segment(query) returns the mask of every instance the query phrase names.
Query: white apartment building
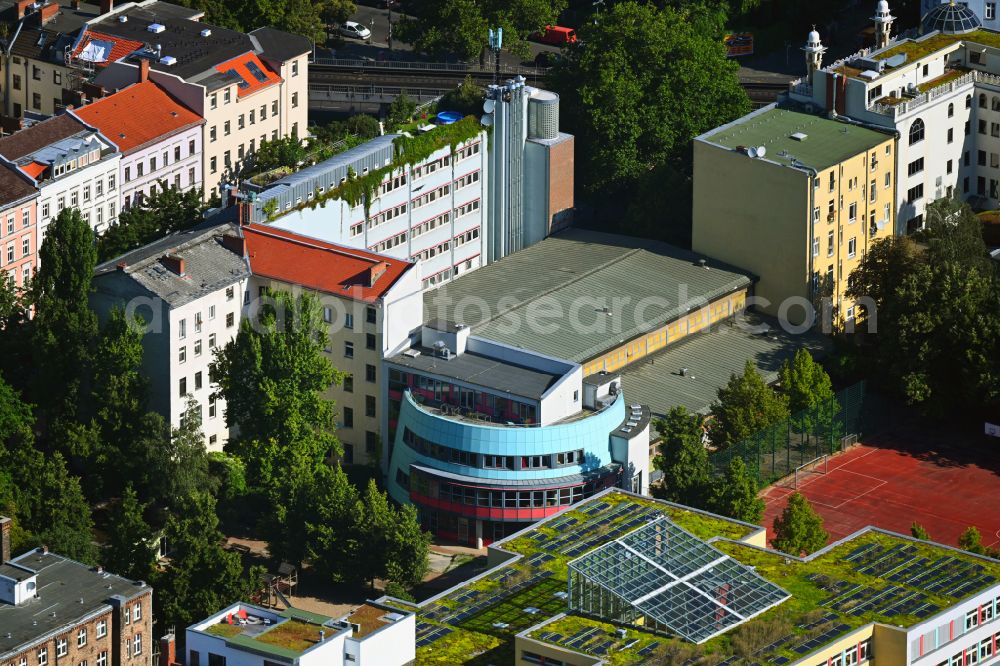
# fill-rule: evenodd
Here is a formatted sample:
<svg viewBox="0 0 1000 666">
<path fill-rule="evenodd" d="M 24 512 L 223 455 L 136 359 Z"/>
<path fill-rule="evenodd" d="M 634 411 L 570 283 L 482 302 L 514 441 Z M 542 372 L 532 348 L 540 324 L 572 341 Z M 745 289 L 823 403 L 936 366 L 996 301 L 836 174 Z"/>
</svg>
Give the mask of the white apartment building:
<svg viewBox="0 0 1000 666">
<path fill-rule="evenodd" d="M 237 603 L 186 629 L 185 656 L 180 660 L 190 666 L 275 666 L 280 663 L 301 666 L 403 666 L 414 663 L 416 647 L 416 618 L 415 613 L 369 601 L 342 617 L 336 618 L 298 611 L 294 608 L 278 611 L 244 603 Z M 268 632 L 282 633 L 282 638 L 269 639 Z"/>
<path fill-rule="evenodd" d="M 118 177 L 121 155 L 117 148 L 97 130 L 88 127 L 70 115 L 65 114 L 32 125 L 0 139 L 0 156 L 14 165 L 33 182 L 39 191 L 38 210 L 38 245 L 43 239 L 48 225 L 64 208 L 77 208 L 96 233 L 100 233 L 116 220 L 118 212 Z"/>
<path fill-rule="evenodd" d="M 318 297 L 330 329 L 325 353 L 332 365 L 348 375 L 343 383 L 332 387 L 325 396 L 334 400 L 338 414 L 337 435 L 344 448 L 344 462 L 351 464 L 376 463 L 380 455 L 384 376 L 382 360 L 396 354 L 409 345 L 411 332 L 420 329 L 422 318 L 422 285 L 418 266 L 403 260 L 324 242 L 265 225 L 251 224 L 242 228 L 251 273 L 251 296 L 258 296 L 268 289 L 292 292 L 308 291 Z"/>
<path fill-rule="evenodd" d="M 394 157 L 396 135 L 385 135 L 261 188 L 248 183 L 250 202 L 246 209 L 246 219 L 344 246 L 362 249 L 421 264 L 422 286 L 427 289 L 485 264 L 484 213 L 488 172 L 486 131 L 454 148 L 454 152 L 446 145 L 419 162 L 387 174 L 367 211 L 362 201 L 353 206 L 341 198 L 310 204 L 312 200 L 345 182 L 350 172 L 359 175 L 390 165 Z"/>
<path fill-rule="evenodd" d="M 883 0 L 877 5 L 876 22 L 884 37 L 881 47 L 865 51 L 823 67 L 818 36 L 806 47 L 809 76 L 792 84 L 787 97 L 863 124 L 893 129 L 898 133 L 896 201 L 897 234 L 922 228 L 927 204 L 939 198 L 957 194 L 978 210 L 1000 206 L 1000 32 L 980 27 L 979 18 L 963 4 L 941 4 L 923 18 L 924 34 L 917 38 L 890 39 L 891 19 L 888 4 Z"/>
<path fill-rule="evenodd" d="M 237 181 L 243 167 L 262 141 L 294 136 L 305 137 L 308 121 L 308 58 L 313 46 L 307 38 L 263 27 L 247 35 L 180 16 L 163 15 L 156 0 L 137 3 L 129 3 L 89 22 L 85 29 L 107 35 L 117 42 L 134 42 L 148 45 L 108 65 L 95 78 L 93 82 L 110 90 L 125 88 L 140 78 L 138 68 L 143 60 L 150 63 L 149 77 L 187 107 L 204 119 L 202 161 L 203 181 L 206 197 L 224 192 L 219 186 Z"/>
<path fill-rule="evenodd" d="M 125 210 L 151 196 L 161 187 L 171 187 L 182 191 L 201 186 L 203 119 L 179 102 L 154 82 L 148 80 L 148 60 L 140 62 L 140 82 L 78 109 L 69 112 L 89 126 L 97 129 L 118 147 L 122 154 L 119 173 L 120 209 Z"/>
<path fill-rule="evenodd" d="M 120 307 L 147 320 L 147 332 L 144 338 L 143 372 L 150 380 L 150 408 L 162 414 L 174 428 L 180 425 L 190 398 L 195 399 L 207 448 L 220 451 L 230 435 L 225 420 L 225 401 L 212 395 L 218 387 L 212 384 L 209 370 L 215 348 L 226 345 L 238 332 L 244 303 L 248 300 L 249 269 L 244 259 L 243 241 L 235 225 L 224 224 L 190 230 L 164 238 L 98 266 L 95 273 L 92 305 L 103 319 L 113 308 Z"/>
</svg>

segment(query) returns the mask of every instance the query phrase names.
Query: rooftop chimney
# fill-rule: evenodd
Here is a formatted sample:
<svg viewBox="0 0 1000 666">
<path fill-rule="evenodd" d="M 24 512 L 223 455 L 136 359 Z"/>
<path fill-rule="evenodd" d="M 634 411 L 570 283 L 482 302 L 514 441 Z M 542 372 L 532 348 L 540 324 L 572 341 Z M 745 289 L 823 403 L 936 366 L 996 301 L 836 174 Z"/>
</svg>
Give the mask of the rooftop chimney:
<svg viewBox="0 0 1000 666">
<path fill-rule="evenodd" d="M 377 281 L 388 269 L 388 264 L 384 261 L 380 261 L 371 266 L 368 272 L 368 287 L 374 287 Z"/>
<path fill-rule="evenodd" d="M 174 633 L 170 633 L 160 638 L 160 651 L 159 666 L 173 666 L 176 662 L 176 642 Z"/>
<path fill-rule="evenodd" d="M 160 258 L 160 261 L 163 266 L 180 277 L 186 275 L 185 266 L 185 260 L 177 254 L 168 254 Z"/>
<path fill-rule="evenodd" d="M 58 14 L 60 7 L 56 2 L 51 2 L 41 7 L 39 11 L 40 22 L 43 26 L 52 20 Z"/>
<path fill-rule="evenodd" d="M 114 8 L 114 0 L 100 0 L 100 15 L 104 15 L 110 13 Z"/>
<path fill-rule="evenodd" d="M 71 8 L 74 10 L 79 10 L 80 8 L 81 1 L 79 0 L 71 0 Z"/>
<path fill-rule="evenodd" d="M 143 83 L 148 80 L 150 65 L 150 61 L 146 58 L 140 58 L 139 65 L 139 83 Z"/>
<path fill-rule="evenodd" d="M 0 517 L 0 563 L 9 561 L 11 556 L 11 536 L 12 520 L 7 517 Z"/>
<path fill-rule="evenodd" d="M 17 0 L 16 5 L 16 11 L 18 19 L 22 18 L 28 13 L 28 9 L 33 5 L 34 0 Z"/>
<path fill-rule="evenodd" d="M 246 256 L 246 247 L 244 238 L 235 234 L 226 234 L 221 237 L 222 246 L 231 251 L 241 257 L 241 258 Z"/>
</svg>

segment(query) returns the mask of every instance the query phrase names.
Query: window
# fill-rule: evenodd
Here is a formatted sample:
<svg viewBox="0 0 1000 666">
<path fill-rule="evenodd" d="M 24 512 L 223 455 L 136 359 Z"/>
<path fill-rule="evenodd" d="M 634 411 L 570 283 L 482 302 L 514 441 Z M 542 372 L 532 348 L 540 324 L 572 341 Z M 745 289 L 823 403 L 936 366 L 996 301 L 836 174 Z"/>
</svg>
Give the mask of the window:
<svg viewBox="0 0 1000 666">
<path fill-rule="evenodd" d="M 909 189 L 908 192 L 907 200 L 910 204 L 923 197 L 923 183 Z"/>
<path fill-rule="evenodd" d="M 835 188 L 835 174 L 832 170 L 829 174 L 829 192 L 833 192 Z"/>
<path fill-rule="evenodd" d="M 292 62 L 291 69 L 291 76 L 293 77 L 298 76 L 299 70 L 299 63 L 296 59 Z"/>
<path fill-rule="evenodd" d="M 86 645 L 87 641 L 87 632 L 86 628 L 80 628 L 77 637 L 77 641 L 78 647 L 82 647 Z"/>
<path fill-rule="evenodd" d="M 179 389 L 179 396 L 183 397 L 187 395 L 187 387 L 186 376 L 179 379 L 178 387 Z M 128 615 L 127 609 L 125 610 L 126 616 Z"/>
<path fill-rule="evenodd" d="M 211 333 L 208 338 L 208 345 L 209 349 L 214 349 L 217 345 L 217 338 L 215 333 Z"/>
<path fill-rule="evenodd" d="M 948 108 L 948 118 L 953 117 L 954 113 L 954 105 L 953 103 L 949 103 Z"/>
<path fill-rule="evenodd" d="M 365 412 L 367 417 L 376 417 L 376 398 L 368 394 L 365 398 Z"/>
<path fill-rule="evenodd" d="M 949 159 L 946 163 L 946 172 L 947 174 L 951 174 L 953 170 L 953 161 Z"/>
<path fill-rule="evenodd" d="M 108 666 L 108 654 L 105 650 L 98 655 L 96 662 L 96 666 Z"/>
<path fill-rule="evenodd" d="M 233 327 L 234 323 L 234 313 L 227 313 L 226 318 L 226 327 L 229 328 Z"/>
<path fill-rule="evenodd" d="M 354 358 L 354 346 L 352 342 L 344 342 L 344 358 Z"/>
<path fill-rule="evenodd" d="M 21 78 L 19 74 L 14 74 L 12 82 L 13 88 L 16 90 L 21 90 Z M 15 112 L 15 116 L 19 116 L 20 113 Z"/>
<path fill-rule="evenodd" d="M 353 393 L 354 384 L 353 379 L 353 375 L 345 375 L 343 382 L 343 388 L 345 392 L 349 393 Z"/>
<path fill-rule="evenodd" d="M 238 129 L 244 129 L 245 127 L 245 115 L 241 113 L 238 117 Z"/>
<path fill-rule="evenodd" d="M 214 419 L 217 415 L 217 398 L 213 393 L 209 397 L 209 417 Z"/>
<path fill-rule="evenodd" d="M 877 185 L 876 180 L 872 179 L 869 184 L 869 188 L 870 202 L 875 202 L 877 198 Z"/>
<path fill-rule="evenodd" d="M 849 204 L 849 223 L 853 223 L 856 221 L 857 213 L 857 203 L 856 202 Z"/>
<path fill-rule="evenodd" d="M 1000 123 L 994 122 L 990 122 L 990 132 L 991 136 L 996 137 L 1000 137 Z"/>
<path fill-rule="evenodd" d="M 354 329 L 354 318 L 353 314 L 347 313 L 345 315 L 344 327 L 347 329 Z"/>
<path fill-rule="evenodd" d="M 377 339 L 375 334 L 368 333 L 366 336 L 366 349 L 371 350 L 375 350 L 377 346 Z"/>
<path fill-rule="evenodd" d="M 209 134 L 210 142 L 215 142 L 217 139 L 217 129 L 215 125 L 211 126 Z"/>
<path fill-rule="evenodd" d="M 218 95 L 216 94 L 212 94 L 210 98 L 210 108 L 212 109 L 216 109 L 218 104 Z"/>
<path fill-rule="evenodd" d="M 182 364 L 186 362 L 186 346 L 181 346 L 178 351 L 178 364 Z"/>
<path fill-rule="evenodd" d="M 41 95 L 38 93 L 32 93 L 32 107 L 37 110 L 41 110 Z"/>
<path fill-rule="evenodd" d="M 47 202 L 42 205 L 42 215 L 43 219 L 47 219 L 50 215 L 50 204 Z"/>
<path fill-rule="evenodd" d="M 376 382 L 376 366 L 370 364 L 366 364 L 366 381 L 372 383 Z"/>
<path fill-rule="evenodd" d="M 133 638 L 133 655 L 142 655 L 142 634 L 136 634 Z"/>
<path fill-rule="evenodd" d="M 151 173 L 156 171 L 157 167 L 157 160 L 155 156 L 151 156 L 149 160 L 149 165 L 150 171 Z"/>
<path fill-rule="evenodd" d="M 812 244 L 812 253 L 814 257 L 819 256 L 820 248 L 820 241 L 819 237 L 814 237 Z"/>
<path fill-rule="evenodd" d="M 108 179 L 108 190 L 110 191 L 115 189 L 115 175 L 113 174 L 109 174 Z"/>
<path fill-rule="evenodd" d="M 231 133 L 231 121 L 227 120 L 224 123 L 224 135 L 228 137 Z"/>
<path fill-rule="evenodd" d="M 22 238 L 22 257 L 27 257 L 30 253 L 30 236 L 26 236 Z"/>
<path fill-rule="evenodd" d="M 217 172 L 217 157 L 213 155 L 210 159 L 210 173 L 214 173 L 213 174 Z"/>
<path fill-rule="evenodd" d="M 231 102 L 231 89 L 226 89 L 224 92 L 223 96 L 223 100 L 224 104 L 227 104 Z"/>
<path fill-rule="evenodd" d="M 224 157 L 223 161 L 224 165 L 227 169 L 231 167 L 232 162 L 231 161 L 231 151 L 224 151 Z"/>
<path fill-rule="evenodd" d="M 323 306 L 323 318 L 324 322 L 328 323 L 332 323 L 332 318 L 333 314 L 332 312 L 332 308 Z"/>
<path fill-rule="evenodd" d="M 262 121 L 267 119 L 267 109 L 266 105 L 261 105 L 260 110 L 260 117 Z"/>
<path fill-rule="evenodd" d="M 75 190 L 71 192 L 70 199 L 70 207 L 79 207 L 79 193 Z"/>
<path fill-rule="evenodd" d="M 186 319 L 181 319 L 178 323 L 178 338 L 183 340 L 186 336 Z"/>
<path fill-rule="evenodd" d="M 923 140 L 924 138 L 924 124 L 922 120 L 918 118 L 911 126 L 909 130 L 909 145 L 913 145 Z"/>
<path fill-rule="evenodd" d="M 996 2 L 988 2 L 985 5 L 984 20 L 993 20 L 996 15 Z"/>
<path fill-rule="evenodd" d="M 979 166 L 986 166 L 986 150 L 979 150 L 977 154 L 978 162 Z"/>
<path fill-rule="evenodd" d="M 277 114 L 278 116 L 278 104 L 277 100 L 273 100 L 271 106 L 271 114 L 276 116 Z"/>
<path fill-rule="evenodd" d="M 199 391 L 202 387 L 202 371 L 197 371 L 194 376 L 194 389 Z M 136 606 L 135 612 L 140 614 L 140 607 Z M 136 619 L 139 620 L 138 616 Z"/>
<path fill-rule="evenodd" d="M 912 176 L 923 171 L 924 167 L 924 159 L 921 157 L 909 163 L 908 168 L 908 175 Z"/>
<path fill-rule="evenodd" d="M 972 104 L 972 98 L 971 94 L 966 96 L 965 101 L 965 107 L 967 108 L 971 108 Z"/>
<path fill-rule="evenodd" d="M 366 307 L 366 322 L 370 324 L 375 324 L 377 319 L 376 318 L 377 313 L 375 308 L 371 307 Z"/>
<path fill-rule="evenodd" d="M 953 128 L 949 128 L 947 131 L 947 143 L 953 143 L 953 139 L 954 133 Z"/>
<path fill-rule="evenodd" d="M 813 212 L 813 222 L 818 223 L 820 219 L 820 208 L 818 207 L 814 207 Z"/>
<path fill-rule="evenodd" d="M 56 657 L 64 657 L 68 652 L 68 640 L 60 638 L 56 642 Z"/>
<path fill-rule="evenodd" d="M 851 258 L 855 257 L 857 244 L 856 237 L 851 237 L 848 242 L 848 257 Z"/>
<path fill-rule="evenodd" d="M 38 649 L 37 656 L 38 666 L 46 666 L 48 663 L 48 651 L 46 647 Z"/>
<path fill-rule="evenodd" d="M 352 428 L 354 420 L 353 417 L 353 409 L 349 407 L 343 407 L 343 422 L 342 427 L 348 428 Z"/>
<path fill-rule="evenodd" d="M 891 172 L 887 172 L 885 173 L 884 182 L 884 187 L 887 188 L 891 187 Z"/>
<path fill-rule="evenodd" d="M 834 253 L 834 232 L 830 231 L 828 234 L 827 257 L 832 257 Z"/>
<path fill-rule="evenodd" d="M 378 434 L 372 431 L 366 431 L 365 451 L 367 456 L 371 457 L 375 455 L 378 447 Z"/>
<path fill-rule="evenodd" d="M 291 104 L 292 108 L 297 108 L 298 104 L 298 93 L 294 92 L 291 97 Z"/>
<path fill-rule="evenodd" d="M 174 147 L 174 161 L 176 162 L 181 159 L 181 149 L 179 145 Z M 166 157 L 166 153 L 164 153 L 164 165 L 167 161 Z"/>
<path fill-rule="evenodd" d="M 202 330 L 202 324 L 203 324 L 201 312 L 197 312 L 194 319 L 195 323 L 195 333 L 200 333 Z"/>
</svg>

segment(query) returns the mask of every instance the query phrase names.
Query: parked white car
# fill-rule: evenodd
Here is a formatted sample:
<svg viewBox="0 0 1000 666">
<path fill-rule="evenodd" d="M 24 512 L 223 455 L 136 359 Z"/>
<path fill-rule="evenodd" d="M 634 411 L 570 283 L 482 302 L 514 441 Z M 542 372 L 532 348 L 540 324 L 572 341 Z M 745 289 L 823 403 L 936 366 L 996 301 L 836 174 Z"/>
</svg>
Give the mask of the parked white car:
<svg viewBox="0 0 1000 666">
<path fill-rule="evenodd" d="M 347 21 L 338 28 L 341 35 L 357 39 L 367 39 L 371 37 L 371 32 L 369 28 L 359 23 L 352 21 Z"/>
</svg>

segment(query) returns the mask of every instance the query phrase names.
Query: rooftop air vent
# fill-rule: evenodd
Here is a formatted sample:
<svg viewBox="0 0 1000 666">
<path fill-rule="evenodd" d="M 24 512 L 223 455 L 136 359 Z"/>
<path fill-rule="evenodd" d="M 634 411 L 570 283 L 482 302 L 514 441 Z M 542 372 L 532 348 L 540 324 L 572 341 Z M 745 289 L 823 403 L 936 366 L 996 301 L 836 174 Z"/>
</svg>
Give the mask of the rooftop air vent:
<svg viewBox="0 0 1000 666">
<path fill-rule="evenodd" d="M 170 66 L 176 64 L 177 60 L 176 57 L 170 56 L 163 56 L 159 61 L 159 63 L 165 65 Z"/>
<path fill-rule="evenodd" d="M 147 31 L 158 34 L 163 32 L 167 29 L 164 25 L 157 23 L 152 23 L 147 27 Z"/>
<path fill-rule="evenodd" d="M 119 23 L 125 23 L 128 21 L 128 17 L 123 15 L 118 18 Z"/>
<path fill-rule="evenodd" d="M 200 35 L 203 37 L 207 37 L 211 36 L 212 33 L 211 29 L 205 28 L 200 31 Z"/>
<path fill-rule="evenodd" d="M 804 141 L 808 138 L 807 134 L 800 132 L 796 132 L 792 134 L 791 133 L 790 138 L 796 141 Z"/>
</svg>

